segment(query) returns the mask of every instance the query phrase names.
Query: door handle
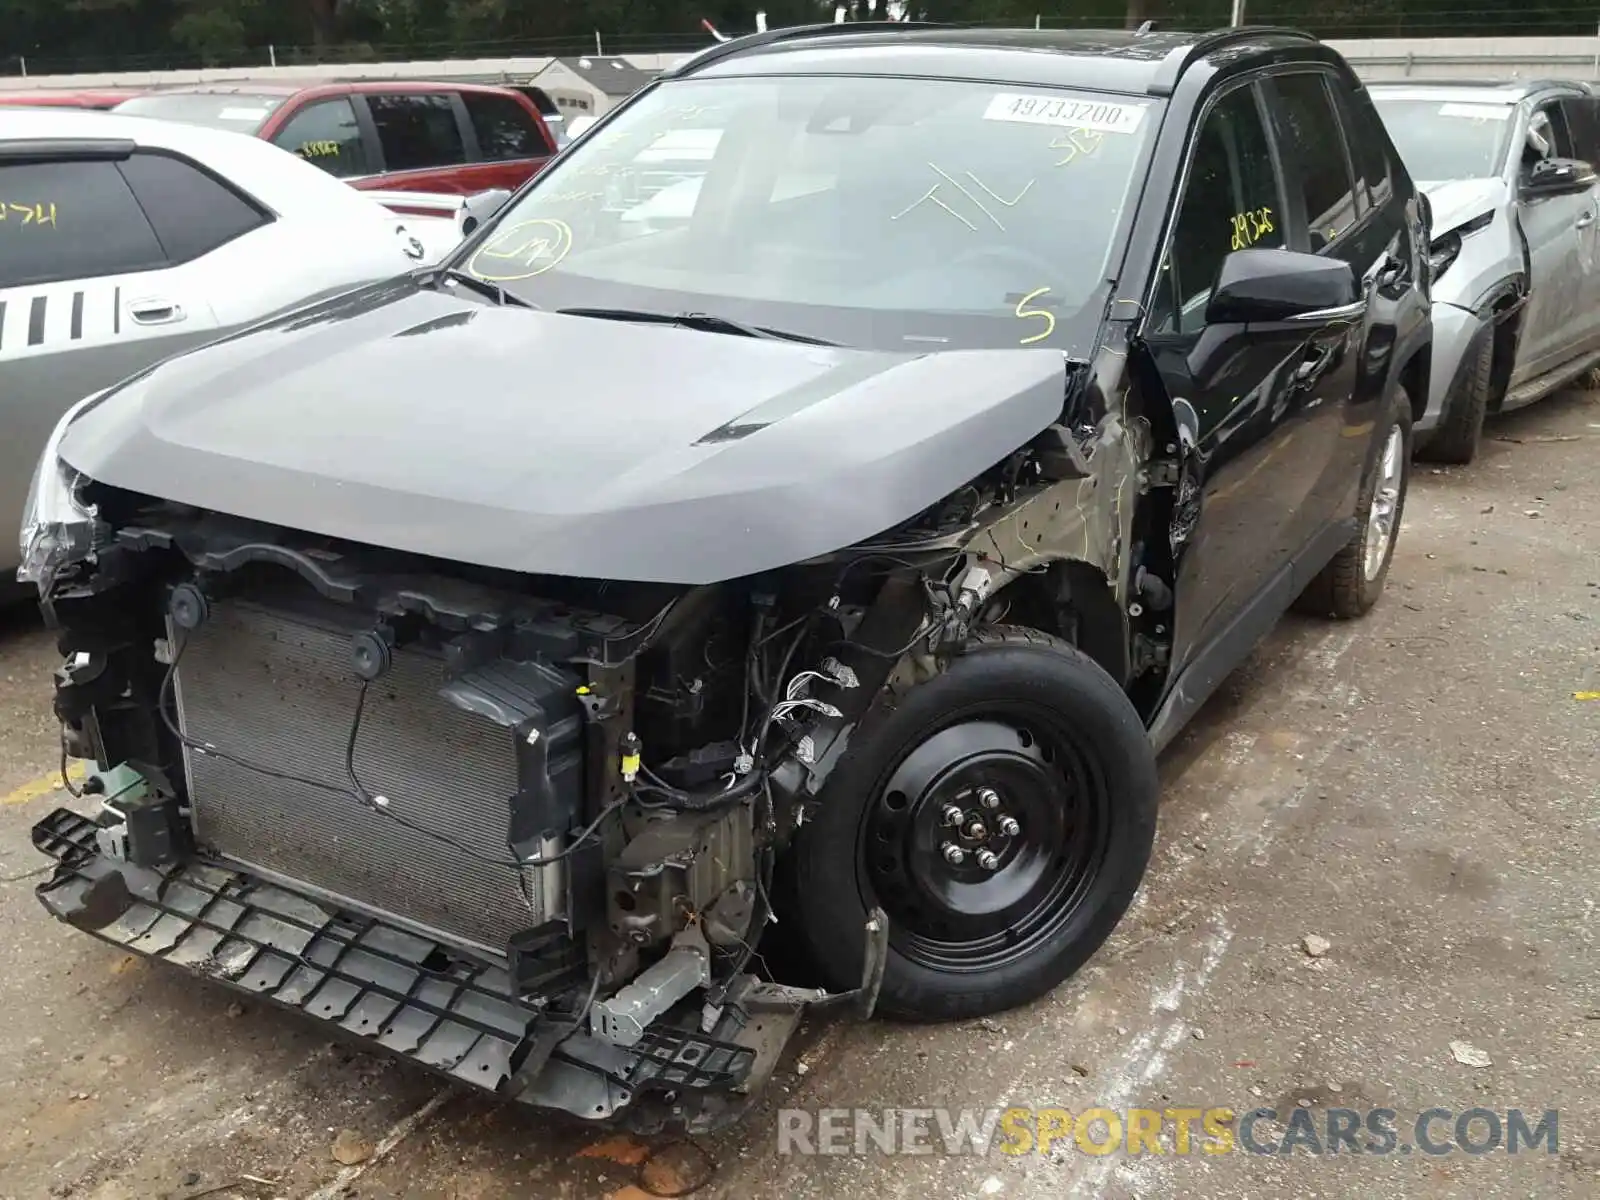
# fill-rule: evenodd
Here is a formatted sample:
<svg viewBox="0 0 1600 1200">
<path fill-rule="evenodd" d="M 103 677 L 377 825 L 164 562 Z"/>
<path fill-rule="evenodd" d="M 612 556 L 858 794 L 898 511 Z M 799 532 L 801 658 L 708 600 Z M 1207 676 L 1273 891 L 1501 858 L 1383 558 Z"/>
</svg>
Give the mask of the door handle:
<svg viewBox="0 0 1600 1200">
<path fill-rule="evenodd" d="M 185 316 L 183 308 L 174 302 L 156 298 L 148 298 L 129 302 L 128 307 L 130 318 L 136 323 L 144 325 L 168 324 L 182 321 Z"/>
<path fill-rule="evenodd" d="M 1594 210 L 1590 210 L 1580 215 L 1575 221 L 1575 227 L 1580 229 L 1589 227 L 1595 223 L 1596 217 Z"/>
</svg>

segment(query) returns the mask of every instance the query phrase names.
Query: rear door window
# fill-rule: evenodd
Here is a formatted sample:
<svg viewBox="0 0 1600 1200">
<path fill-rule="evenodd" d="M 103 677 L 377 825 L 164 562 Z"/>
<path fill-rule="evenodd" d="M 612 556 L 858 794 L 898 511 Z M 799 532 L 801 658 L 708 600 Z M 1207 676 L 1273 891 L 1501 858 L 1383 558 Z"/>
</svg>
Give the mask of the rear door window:
<svg viewBox="0 0 1600 1200">
<path fill-rule="evenodd" d="M 167 255 L 116 161 L 68 160 L 64 161 L 0 164 L 0 288 L 153 270 L 168 266 Z"/>
<path fill-rule="evenodd" d="M 174 156 L 138 151 L 119 166 L 164 249 L 169 262 L 176 264 L 199 257 L 268 222 L 270 217 L 254 203 L 196 165 Z"/>
<path fill-rule="evenodd" d="M 1356 221 L 1357 205 L 1344 137 L 1333 108 L 1326 75 L 1321 72 L 1301 72 L 1273 77 L 1278 102 L 1274 106 L 1281 148 L 1291 161 L 1289 185 L 1303 203 L 1302 217 L 1308 228 L 1310 249 L 1317 252 L 1336 241 Z"/>
<path fill-rule="evenodd" d="M 375 169 L 369 160 L 355 111 L 349 99 L 341 98 L 317 101 L 297 111 L 272 138 L 273 143 L 303 158 L 336 177 L 343 178 L 371 173 Z"/>
<path fill-rule="evenodd" d="M 466 149 L 457 120 L 453 95 L 441 93 L 414 93 L 410 94 L 372 94 L 366 98 L 377 131 L 386 171 L 399 171 L 457 165 L 467 162 Z"/>
<path fill-rule="evenodd" d="M 522 159 L 548 155 L 550 151 L 538 121 L 528 109 L 512 97 L 490 93 L 464 92 L 461 97 L 477 139 L 481 159 L 492 161 Z"/>
</svg>

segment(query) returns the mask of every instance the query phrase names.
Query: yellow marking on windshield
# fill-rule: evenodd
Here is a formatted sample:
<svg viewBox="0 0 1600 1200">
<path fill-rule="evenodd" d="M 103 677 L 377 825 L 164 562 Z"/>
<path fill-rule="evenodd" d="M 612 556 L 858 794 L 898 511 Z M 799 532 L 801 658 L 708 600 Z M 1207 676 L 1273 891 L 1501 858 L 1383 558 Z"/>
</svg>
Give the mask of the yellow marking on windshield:
<svg viewBox="0 0 1600 1200">
<path fill-rule="evenodd" d="M 0 201 L 0 221 L 9 221 L 24 225 L 56 226 L 57 209 L 55 202 L 39 202 L 28 204 Z"/>
<path fill-rule="evenodd" d="M 1005 228 L 998 218 L 984 206 L 980 200 L 965 188 L 954 178 L 936 164 L 929 161 L 928 167 L 963 195 L 975 206 L 999 229 L 1004 232 Z"/>
<path fill-rule="evenodd" d="M 1018 302 L 1014 311 L 1017 318 L 1022 320 L 1041 319 L 1045 320 L 1045 328 L 1040 332 L 1021 338 L 1018 344 L 1027 345 L 1049 338 L 1054 332 L 1056 325 L 1056 317 L 1046 308 L 1028 308 L 1032 301 L 1050 292 L 1050 287 L 1040 287 L 1028 293 Z"/>
<path fill-rule="evenodd" d="M 1034 184 L 1035 180 L 1031 179 L 1012 200 L 1006 200 L 990 188 L 971 171 L 963 173 L 979 188 L 995 201 L 1000 204 L 1007 207 L 1014 207 L 1023 199 Z"/>
<path fill-rule="evenodd" d="M 562 192 L 557 192 L 543 197 L 544 201 L 551 204 L 572 203 L 582 203 L 595 200 L 602 200 L 606 197 L 604 191 L 587 190 L 571 190 Z"/>
<path fill-rule="evenodd" d="M 298 152 L 302 157 L 309 158 L 336 156 L 341 153 L 341 145 L 338 141 L 330 140 L 306 141 L 300 145 Z"/>
<path fill-rule="evenodd" d="M 1004 225 L 982 200 L 951 174 L 935 163 L 927 162 L 929 169 L 937 175 L 941 182 L 936 183 L 914 202 L 889 217 L 890 221 L 898 221 L 926 202 L 932 203 L 954 217 L 969 229 L 976 231 L 978 227 L 975 221 L 945 202 L 939 195 L 940 189 L 947 184 L 1002 232 L 1006 231 Z M 1013 207 L 1020 202 L 1032 187 L 1034 181 L 1030 180 L 1013 199 L 1007 200 L 971 172 L 963 172 L 976 188 L 1002 206 Z"/>
<path fill-rule="evenodd" d="M 665 114 L 666 119 L 680 119 L 686 121 L 692 121 L 704 116 L 719 112 L 719 106 L 694 105 L 684 105 L 672 110 Z"/>
<path fill-rule="evenodd" d="M 1055 151 L 1064 150 L 1069 152 L 1053 165 L 1059 167 L 1069 164 L 1081 156 L 1092 155 L 1104 141 L 1105 133 L 1082 129 L 1075 129 L 1054 137 L 1047 148 Z"/>
<path fill-rule="evenodd" d="M 570 227 L 560 220 L 541 218 L 519 222 L 497 233 L 475 252 L 469 263 L 469 270 L 481 279 L 492 282 L 507 282 L 528 279 L 544 273 L 559 265 L 571 250 L 573 238 Z"/>
<path fill-rule="evenodd" d="M 940 185 L 936 184 L 910 205 L 889 217 L 890 221 L 896 221 L 906 216 L 922 204 L 926 202 L 931 202 L 951 215 L 970 229 L 976 231 L 977 226 L 948 205 L 938 198 L 937 193 Z"/>
</svg>

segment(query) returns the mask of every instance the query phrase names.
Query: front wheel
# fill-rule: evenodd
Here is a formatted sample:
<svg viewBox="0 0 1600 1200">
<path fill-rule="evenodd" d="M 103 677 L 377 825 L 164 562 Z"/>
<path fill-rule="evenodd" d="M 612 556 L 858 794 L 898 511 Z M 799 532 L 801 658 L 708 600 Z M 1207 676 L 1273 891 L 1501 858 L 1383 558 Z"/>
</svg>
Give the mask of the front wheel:
<svg viewBox="0 0 1600 1200">
<path fill-rule="evenodd" d="M 1072 646 L 1032 630 L 1002 627 L 981 632 L 942 674 L 874 708 L 819 797 L 817 819 L 802 828 L 790 853 L 790 919 L 827 986 L 846 990 L 860 981 L 863 949 L 859 935 L 870 907 L 879 904 L 890 917 L 890 950 L 878 1004 L 886 1015 L 929 1020 L 979 1016 L 1015 1007 L 1046 993 L 1077 970 L 1107 938 L 1134 898 L 1153 846 L 1158 790 L 1154 755 L 1141 720 L 1122 690 L 1099 666 Z"/>
<path fill-rule="evenodd" d="M 1309 584 L 1295 606 L 1306 613 L 1346 619 L 1363 615 L 1373 607 L 1384 588 L 1401 523 L 1408 485 L 1412 446 L 1412 410 L 1406 389 L 1396 386 L 1382 421 L 1383 433 L 1376 458 L 1362 486 L 1357 511 L 1357 533 Z"/>
</svg>

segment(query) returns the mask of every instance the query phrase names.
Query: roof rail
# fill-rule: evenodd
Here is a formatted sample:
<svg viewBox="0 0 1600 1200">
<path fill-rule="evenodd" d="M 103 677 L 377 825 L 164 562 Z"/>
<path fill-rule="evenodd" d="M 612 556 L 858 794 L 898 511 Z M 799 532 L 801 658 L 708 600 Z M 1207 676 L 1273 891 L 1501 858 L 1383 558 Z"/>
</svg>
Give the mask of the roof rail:
<svg viewBox="0 0 1600 1200">
<path fill-rule="evenodd" d="M 660 79 L 674 78 L 689 74 L 715 62 L 750 49 L 803 38 L 847 35 L 862 32 L 884 32 L 909 29 L 952 28 L 948 23 L 913 21 L 859 21 L 842 23 L 820 23 L 787 27 L 744 35 L 706 48 L 675 66 L 661 72 Z"/>
<path fill-rule="evenodd" d="M 1312 42 L 1320 40 L 1303 30 L 1288 27 L 1247 25 L 1220 29 L 1201 35 L 1192 43 L 1176 48 L 1166 56 L 1147 88 L 1148 94 L 1163 96 L 1171 95 L 1182 73 L 1200 57 L 1232 43 L 1263 35 L 1284 36 Z"/>
</svg>

